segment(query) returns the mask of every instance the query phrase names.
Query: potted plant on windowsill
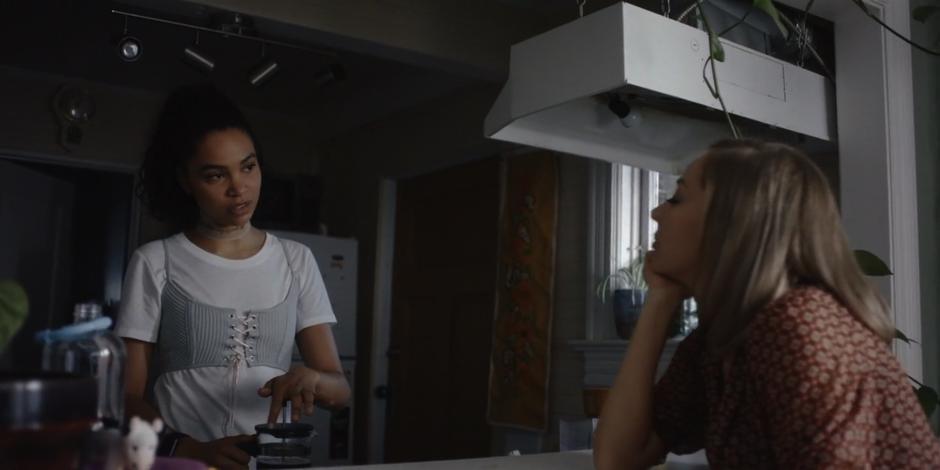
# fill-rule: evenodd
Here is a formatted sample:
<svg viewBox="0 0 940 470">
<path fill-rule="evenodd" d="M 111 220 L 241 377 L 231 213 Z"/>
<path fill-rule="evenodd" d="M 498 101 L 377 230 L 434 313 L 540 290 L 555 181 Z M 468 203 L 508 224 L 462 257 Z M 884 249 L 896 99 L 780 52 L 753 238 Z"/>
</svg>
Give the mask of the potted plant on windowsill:
<svg viewBox="0 0 940 470">
<path fill-rule="evenodd" d="M 644 258 L 643 248 L 636 248 L 636 255 L 631 262 L 609 275 L 597 286 L 596 293 L 602 302 L 606 302 L 608 295 L 612 290 L 614 321 L 618 337 L 622 339 L 629 339 L 635 327 L 643 305 L 648 287 L 643 276 Z"/>
</svg>

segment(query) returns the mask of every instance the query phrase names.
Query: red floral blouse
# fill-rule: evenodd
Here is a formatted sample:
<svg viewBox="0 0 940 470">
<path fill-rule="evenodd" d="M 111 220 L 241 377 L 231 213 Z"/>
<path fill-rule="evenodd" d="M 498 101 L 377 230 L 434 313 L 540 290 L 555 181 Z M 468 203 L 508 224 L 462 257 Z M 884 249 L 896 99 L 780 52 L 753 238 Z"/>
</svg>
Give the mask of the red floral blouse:
<svg viewBox="0 0 940 470">
<path fill-rule="evenodd" d="M 654 429 L 672 453 L 689 453 L 704 447 L 712 468 L 778 469 L 825 468 L 873 468 L 940 469 L 940 441 L 933 435 L 908 379 L 889 348 L 849 313 L 832 295 L 816 287 L 796 287 L 756 315 L 747 337 L 722 371 L 721 363 L 706 360 L 703 332 L 695 331 L 679 345 L 670 366 L 654 390 Z"/>
</svg>

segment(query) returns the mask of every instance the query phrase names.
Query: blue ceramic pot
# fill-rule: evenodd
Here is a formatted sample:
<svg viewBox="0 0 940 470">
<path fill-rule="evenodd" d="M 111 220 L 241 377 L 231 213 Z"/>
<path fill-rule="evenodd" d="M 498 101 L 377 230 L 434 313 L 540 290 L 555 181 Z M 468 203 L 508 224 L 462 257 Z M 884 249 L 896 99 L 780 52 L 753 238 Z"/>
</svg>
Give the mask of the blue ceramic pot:
<svg viewBox="0 0 940 470">
<path fill-rule="evenodd" d="M 613 303 L 615 327 L 619 338 L 626 340 L 630 338 L 636 326 L 645 298 L 646 290 L 640 289 L 616 289 L 613 294 Z"/>
</svg>

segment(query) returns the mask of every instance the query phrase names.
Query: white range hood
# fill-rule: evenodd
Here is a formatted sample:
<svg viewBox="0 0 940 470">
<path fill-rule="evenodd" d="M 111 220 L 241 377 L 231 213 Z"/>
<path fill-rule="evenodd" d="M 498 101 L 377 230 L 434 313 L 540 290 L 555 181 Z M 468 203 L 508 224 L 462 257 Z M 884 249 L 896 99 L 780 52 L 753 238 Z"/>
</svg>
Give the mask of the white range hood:
<svg viewBox="0 0 940 470">
<path fill-rule="evenodd" d="M 673 171 L 714 141 L 731 136 L 721 113 L 705 109 L 721 110 L 718 101 L 711 96 L 701 75 L 709 50 L 707 33 L 627 3 L 619 3 L 517 44 L 511 47 L 509 78 L 485 120 L 484 133 L 490 138 L 662 171 Z M 726 105 L 749 135 L 780 136 L 780 129 L 826 141 L 835 139 L 833 90 L 825 77 L 723 39 L 726 61 L 717 63 L 720 88 Z M 609 92 L 637 96 L 633 110 L 640 109 L 642 122 L 627 129 L 606 105 Z"/>
</svg>

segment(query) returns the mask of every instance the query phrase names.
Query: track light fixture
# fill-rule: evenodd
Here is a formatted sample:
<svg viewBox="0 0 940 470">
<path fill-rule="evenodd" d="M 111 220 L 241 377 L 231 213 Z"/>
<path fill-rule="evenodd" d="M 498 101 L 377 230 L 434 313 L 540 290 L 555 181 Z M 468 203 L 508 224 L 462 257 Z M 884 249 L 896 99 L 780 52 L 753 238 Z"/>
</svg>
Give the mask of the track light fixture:
<svg viewBox="0 0 940 470">
<path fill-rule="evenodd" d="M 264 52 L 264 45 L 276 45 L 329 57 L 334 60 L 338 58 L 335 52 L 267 38 L 258 37 L 251 18 L 240 14 L 228 15 L 220 23 L 210 27 L 201 26 L 137 13 L 112 9 L 111 13 L 123 16 L 125 21 L 124 36 L 118 44 L 118 53 L 124 61 L 135 61 L 142 53 L 141 42 L 135 38 L 127 35 L 127 22 L 129 17 L 180 27 L 196 31 L 196 38 L 193 44 L 183 49 L 183 60 L 201 72 L 209 73 L 214 70 L 216 63 L 214 59 L 199 48 L 199 32 L 206 32 L 220 35 L 226 38 L 232 37 L 244 40 L 262 43 L 262 61 L 250 71 L 247 78 L 252 86 L 259 87 L 271 79 L 280 69 L 281 64 L 272 58 L 267 58 Z M 332 82 L 344 80 L 346 75 L 343 66 L 338 63 L 334 63 L 317 73 L 313 78 L 314 85 L 319 88 Z"/>
<path fill-rule="evenodd" d="M 118 49 L 119 57 L 126 62 L 132 62 L 138 60 L 140 57 L 142 50 L 140 42 L 137 38 L 130 36 L 124 36 L 119 40 Z"/>
<path fill-rule="evenodd" d="M 128 21 L 127 17 L 125 17 L 123 34 L 121 38 L 118 42 L 117 50 L 120 58 L 124 61 L 131 62 L 138 60 L 142 52 L 141 42 L 135 37 L 128 35 L 128 29 L 127 25 Z"/>
<path fill-rule="evenodd" d="M 608 107 L 612 113 L 616 115 L 624 128 L 631 128 L 639 126 L 642 122 L 642 114 L 638 106 L 632 106 L 621 98 L 619 94 L 615 93 L 610 93 L 608 100 Z"/>
<path fill-rule="evenodd" d="M 262 62 L 257 65 L 249 74 L 248 79 L 252 86 L 258 87 L 267 82 L 270 78 L 274 76 L 279 69 L 279 65 L 278 62 L 272 59 L 267 59 L 265 51 L 265 46 L 262 42 L 262 50 L 261 54 L 262 58 Z"/>
<path fill-rule="evenodd" d="M 185 47 L 183 52 L 185 61 L 201 71 L 207 73 L 211 72 L 215 66 L 215 61 L 198 48 L 199 44 L 199 34 L 197 30 L 195 42 L 193 45 Z"/>
<path fill-rule="evenodd" d="M 266 82 L 278 71 L 279 67 L 278 63 L 272 59 L 261 64 L 252 71 L 249 76 L 249 81 L 252 85 L 257 87 L 260 86 Z"/>
</svg>

